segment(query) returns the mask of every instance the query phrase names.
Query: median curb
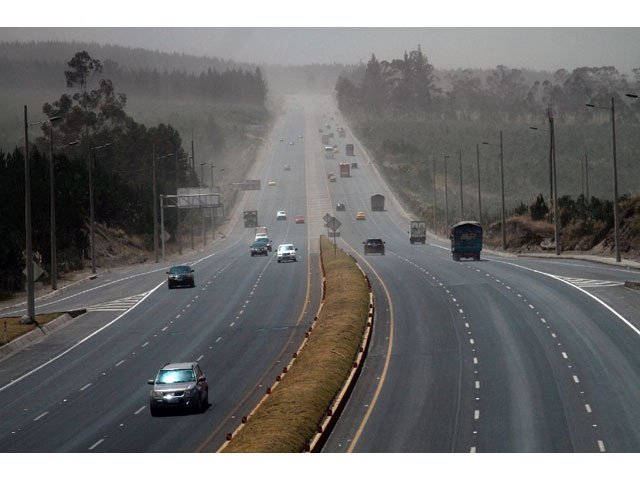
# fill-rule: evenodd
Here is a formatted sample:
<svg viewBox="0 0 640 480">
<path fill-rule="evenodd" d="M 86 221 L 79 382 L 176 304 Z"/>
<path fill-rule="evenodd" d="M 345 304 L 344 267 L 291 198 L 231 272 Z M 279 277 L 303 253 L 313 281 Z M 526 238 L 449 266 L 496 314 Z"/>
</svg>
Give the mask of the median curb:
<svg viewBox="0 0 640 480">
<path fill-rule="evenodd" d="M 637 290 L 640 290 L 640 282 L 632 281 L 625 281 L 625 287 Z"/>
<path fill-rule="evenodd" d="M 346 404 L 360 374 L 368 351 L 373 329 L 373 324 L 375 313 L 374 296 L 369 278 L 354 258 L 356 265 L 363 275 L 367 283 L 369 291 L 369 306 L 366 325 L 358 352 L 355 359 L 350 373 L 341 390 L 332 401 L 323 419 L 318 426 L 317 432 L 310 442 L 305 447 L 305 452 L 317 453 L 322 449 L 339 418 Z"/>
<path fill-rule="evenodd" d="M 26 347 L 42 340 L 48 335 L 65 326 L 82 314 L 86 313 L 86 308 L 65 313 L 45 324 L 39 325 L 33 330 L 28 332 L 0 347 L 0 361 L 4 360 Z"/>
</svg>

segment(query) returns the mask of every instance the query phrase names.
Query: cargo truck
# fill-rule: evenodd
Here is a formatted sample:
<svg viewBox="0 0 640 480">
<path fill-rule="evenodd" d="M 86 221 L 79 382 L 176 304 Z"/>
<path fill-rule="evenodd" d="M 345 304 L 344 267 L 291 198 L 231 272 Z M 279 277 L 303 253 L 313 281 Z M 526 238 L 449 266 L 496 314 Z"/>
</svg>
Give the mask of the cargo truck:
<svg viewBox="0 0 640 480">
<path fill-rule="evenodd" d="M 462 258 L 472 258 L 475 260 L 480 260 L 480 253 L 482 249 L 482 235 L 483 231 L 481 226 L 478 222 L 472 221 L 462 221 L 452 226 L 450 231 L 451 249 L 453 260 L 458 261 Z"/>
<path fill-rule="evenodd" d="M 410 226 L 410 244 L 419 243 L 425 244 L 426 240 L 426 221 L 411 221 Z"/>
<path fill-rule="evenodd" d="M 376 194 L 371 196 L 371 210 L 374 211 L 384 211 L 384 206 L 385 198 L 382 194 Z"/>
<path fill-rule="evenodd" d="M 350 164 L 348 163 L 340 163 L 339 166 L 339 171 L 340 177 L 350 177 Z"/>
<path fill-rule="evenodd" d="M 247 228 L 257 227 L 258 225 L 258 211 L 256 210 L 248 210 L 243 212 L 244 225 L 246 229 Z"/>
<path fill-rule="evenodd" d="M 354 156 L 354 144 L 347 144 L 345 145 L 346 155 L 349 156 Z"/>
</svg>

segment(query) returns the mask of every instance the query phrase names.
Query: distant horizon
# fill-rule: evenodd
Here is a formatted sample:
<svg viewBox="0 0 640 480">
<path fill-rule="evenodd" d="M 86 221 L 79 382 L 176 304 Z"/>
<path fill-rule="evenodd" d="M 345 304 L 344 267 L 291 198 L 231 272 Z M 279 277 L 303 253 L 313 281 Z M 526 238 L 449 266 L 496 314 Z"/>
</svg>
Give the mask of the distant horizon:
<svg viewBox="0 0 640 480">
<path fill-rule="evenodd" d="M 94 43 L 99 45 L 156 51 L 170 55 L 187 55 L 199 58 L 209 58 L 240 63 L 278 67 L 340 64 L 349 66 L 367 62 L 373 52 L 379 60 L 390 60 L 402 57 L 405 51 L 417 49 L 419 44 L 431 65 L 440 70 L 472 69 L 488 70 L 502 64 L 512 68 L 553 73 L 559 69 L 571 70 L 581 67 L 613 66 L 622 74 L 631 74 L 634 68 L 640 68 L 640 28 L 413 28 L 160 28 L 156 27 L 136 28 L 11 28 L 0 28 L 0 43 L 58 42 L 63 43 Z"/>
</svg>

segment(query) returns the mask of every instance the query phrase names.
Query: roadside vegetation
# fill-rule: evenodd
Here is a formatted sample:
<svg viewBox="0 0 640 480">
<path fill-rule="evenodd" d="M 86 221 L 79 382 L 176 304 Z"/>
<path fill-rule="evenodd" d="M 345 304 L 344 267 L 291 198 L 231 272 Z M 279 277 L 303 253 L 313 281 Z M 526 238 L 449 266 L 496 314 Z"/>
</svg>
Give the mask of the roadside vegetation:
<svg viewBox="0 0 640 480">
<path fill-rule="evenodd" d="M 118 254 L 114 239 L 122 237 L 123 252 L 130 256 L 126 245 L 131 244 L 143 251 L 153 249 L 153 155 L 156 159 L 157 196 L 176 194 L 176 181 L 181 188 L 216 185 L 228 211 L 236 197 L 232 183 L 242 181 L 252 163 L 272 120 L 266 106 L 267 86 L 258 69 L 251 71 L 234 68 L 218 71 L 210 69 L 201 73 L 122 67 L 112 60 L 94 58 L 86 51 L 77 51 L 65 64 L 18 58 L 0 58 L 4 68 L 0 68 L 1 104 L 5 107 L 0 115 L 0 125 L 14 127 L 3 129 L 0 152 L 0 250 L 0 299 L 24 289 L 25 243 L 24 206 L 24 118 L 22 105 L 28 105 L 28 121 L 35 124 L 29 129 L 31 177 L 31 195 L 34 259 L 45 272 L 40 280 L 49 281 L 50 259 L 50 225 L 49 146 L 52 137 L 56 187 L 56 217 L 58 272 L 62 275 L 82 268 L 89 259 L 89 165 L 91 161 L 95 204 L 95 218 L 99 231 L 96 246 L 105 245 L 105 249 L 96 249 L 97 267 L 107 266 Z M 178 222 L 174 211 L 165 214 L 165 229 L 174 241 Z M 26 45 L 3 46 L 3 51 L 32 48 Z M 201 215 L 194 215 L 194 230 L 201 231 Z M 132 94 L 123 93 L 114 79 L 131 88 Z M 37 107 L 33 100 L 42 100 L 44 91 L 52 96 Z M 66 85 L 66 92 L 55 92 L 55 85 Z M 50 123 L 40 121 L 55 117 L 60 119 Z M 144 261 L 148 256 L 136 254 L 137 259 Z M 10 92 L 20 92 L 20 96 L 13 98 Z M 30 99 L 29 91 L 38 92 Z"/>
<path fill-rule="evenodd" d="M 332 401 L 342 387 L 350 372 L 360 344 L 367 320 L 369 293 L 365 279 L 352 258 L 338 248 L 334 258 L 334 245 L 323 236 L 320 240 L 322 260 L 326 276 L 326 299 L 307 343 L 288 372 L 245 425 L 226 447 L 224 452 L 302 452 L 315 433 Z"/>
<path fill-rule="evenodd" d="M 621 211 L 634 203 L 640 176 L 640 138 L 637 134 L 640 123 L 640 101 L 624 95 L 628 92 L 640 93 L 640 68 L 634 70 L 632 76 L 621 74 L 613 67 L 580 67 L 570 72 L 563 69 L 543 75 L 501 65 L 490 71 L 461 70 L 439 73 L 419 48 L 400 58 L 379 61 L 374 54 L 366 65 L 340 77 L 336 84 L 336 94 L 340 109 L 396 194 L 410 211 L 432 228 L 435 208 L 436 232 L 445 235 L 445 180 L 449 222 L 478 219 L 478 182 L 482 192 L 482 221 L 486 227 L 488 243 L 499 242 L 500 235 L 494 238 L 491 232 L 500 230 L 501 183 L 500 168 L 500 131 L 503 135 L 505 206 L 513 235 L 509 239 L 509 249 L 536 248 L 530 238 L 548 236 L 548 225 L 554 225 L 549 154 L 549 106 L 554 117 L 558 202 L 563 230 L 563 249 L 588 250 L 601 247 L 606 254 L 613 221 L 613 202 L 612 143 L 610 113 L 611 98 L 615 100 L 617 161 Z M 621 229 L 629 229 L 628 241 L 637 221 L 623 213 Z M 637 255 L 637 248 L 629 242 L 622 250 Z M 536 208 L 548 208 L 552 213 L 538 218 Z M 587 108 L 586 103 L 598 105 L 601 109 Z"/>
</svg>

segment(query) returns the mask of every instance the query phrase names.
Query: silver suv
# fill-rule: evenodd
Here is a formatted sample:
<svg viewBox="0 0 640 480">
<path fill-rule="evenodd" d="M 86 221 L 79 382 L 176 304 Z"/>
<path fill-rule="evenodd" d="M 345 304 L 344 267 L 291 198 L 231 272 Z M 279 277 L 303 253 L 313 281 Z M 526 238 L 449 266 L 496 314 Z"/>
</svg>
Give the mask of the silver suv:
<svg viewBox="0 0 640 480">
<path fill-rule="evenodd" d="M 282 244 L 278 246 L 277 253 L 277 262 L 280 263 L 284 261 L 290 261 L 297 262 L 296 254 L 297 248 L 295 248 L 293 244 Z"/>
<path fill-rule="evenodd" d="M 187 362 L 185 363 L 167 363 L 159 371 L 155 380 L 149 379 L 147 384 L 154 385 L 150 391 L 150 411 L 152 416 L 156 416 L 161 409 L 181 407 L 190 408 L 201 413 L 208 407 L 208 384 L 198 362 Z"/>
</svg>

